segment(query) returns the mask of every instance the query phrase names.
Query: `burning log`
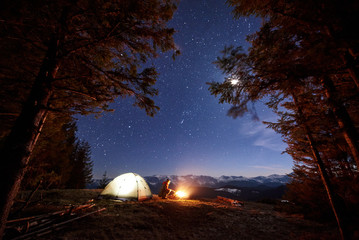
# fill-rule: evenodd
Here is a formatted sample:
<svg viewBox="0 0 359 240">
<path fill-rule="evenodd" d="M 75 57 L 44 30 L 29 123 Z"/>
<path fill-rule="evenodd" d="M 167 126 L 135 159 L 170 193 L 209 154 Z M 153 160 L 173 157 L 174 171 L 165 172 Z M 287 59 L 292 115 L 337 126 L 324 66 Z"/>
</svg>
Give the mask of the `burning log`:
<svg viewBox="0 0 359 240">
<path fill-rule="evenodd" d="M 183 191 L 177 191 L 175 192 L 175 196 L 177 196 L 179 198 L 186 198 L 187 197 L 187 193 Z"/>
<path fill-rule="evenodd" d="M 217 196 L 217 201 L 223 203 L 229 204 L 233 206 L 244 206 L 244 202 L 240 201 L 227 198 L 219 196 Z"/>
</svg>

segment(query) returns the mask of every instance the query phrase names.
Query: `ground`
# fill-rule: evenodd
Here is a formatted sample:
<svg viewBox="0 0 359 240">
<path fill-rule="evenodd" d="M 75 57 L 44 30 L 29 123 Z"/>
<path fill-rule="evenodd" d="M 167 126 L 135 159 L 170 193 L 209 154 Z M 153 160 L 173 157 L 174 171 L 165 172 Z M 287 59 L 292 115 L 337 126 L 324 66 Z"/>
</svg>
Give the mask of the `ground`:
<svg viewBox="0 0 359 240">
<path fill-rule="evenodd" d="M 161 199 L 155 196 L 152 200 L 141 202 L 119 202 L 111 200 L 94 200 L 97 209 L 106 207 L 105 211 L 75 221 L 59 231 L 56 231 L 37 239 L 163 239 L 264 239 L 268 240 L 275 239 L 339 239 L 335 226 L 322 224 L 307 220 L 298 215 L 287 215 L 274 210 L 274 205 L 250 202 L 246 202 L 240 207 L 218 202 L 214 199 L 190 200 L 183 200 Z M 75 192 L 82 192 L 76 201 L 83 202 L 88 198 L 97 198 L 98 192 L 86 190 L 73 190 L 72 195 L 66 191 L 56 191 L 52 193 L 52 201 L 46 200 L 46 196 L 34 206 L 27 208 L 27 214 L 46 209 L 54 211 L 65 204 L 74 203 L 65 198 L 74 198 Z"/>
</svg>

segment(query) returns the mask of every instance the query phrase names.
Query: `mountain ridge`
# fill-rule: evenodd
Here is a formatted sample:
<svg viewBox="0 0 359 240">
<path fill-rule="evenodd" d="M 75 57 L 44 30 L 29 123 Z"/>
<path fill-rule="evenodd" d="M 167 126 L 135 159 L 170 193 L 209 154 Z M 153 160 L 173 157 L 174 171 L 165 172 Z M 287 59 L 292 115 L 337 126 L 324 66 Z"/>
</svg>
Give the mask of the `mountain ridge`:
<svg viewBox="0 0 359 240">
<path fill-rule="evenodd" d="M 227 176 L 213 177 L 205 175 L 184 175 L 180 176 L 176 175 L 158 175 L 148 176 L 144 177 L 148 184 L 153 186 L 160 184 L 167 179 L 170 179 L 173 185 L 184 185 L 206 187 L 217 188 L 221 187 L 225 185 L 229 185 L 237 187 L 257 187 L 261 185 L 264 185 L 272 188 L 277 187 L 284 185 L 290 181 L 290 176 L 286 175 L 273 174 L 268 176 L 247 177 L 239 176 Z"/>
<path fill-rule="evenodd" d="M 171 179 L 171 186 L 187 186 L 200 187 L 219 188 L 228 185 L 235 187 L 258 187 L 262 185 L 267 187 L 274 188 L 287 184 L 290 180 L 290 176 L 286 175 L 273 174 L 268 176 L 247 177 L 239 176 L 229 176 L 223 175 L 219 177 L 214 177 L 206 175 L 194 175 L 190 174 L 188 175 L 157 175 L 147 176 L 143 177 L 147 182 L 152 189 L 156 189 L 160 188 L 161 184 L 167 179 Z M 100 181 L 100 179 L 94 179 L 92 184 L 88 184 L 87 188 L 97 188 Z"/>
</svg>

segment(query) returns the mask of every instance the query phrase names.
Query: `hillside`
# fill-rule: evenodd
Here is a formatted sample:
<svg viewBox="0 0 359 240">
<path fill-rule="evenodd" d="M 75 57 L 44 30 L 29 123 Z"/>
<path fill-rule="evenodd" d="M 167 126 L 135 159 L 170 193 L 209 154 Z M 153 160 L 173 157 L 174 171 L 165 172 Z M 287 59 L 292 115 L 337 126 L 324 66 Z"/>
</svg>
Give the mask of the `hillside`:
<svg viewBox="0 0 359 240">
<path fill-rule="evenodd" d="M 248 178 L 241 176 L 222 176 L 217 178 L 209 176 L 199 175 L 188 175 L 184 176 L 170 175 L 157 175 L 144 177 L 148 184 L 153 194 L 157 194 L 163 183 L 167 178 L 171 180 L 170 188 L 177 190 L 180 189 L 185 189 L 190 192 L 192 198 L 214 198 L 219 194 L 230 198 L 247 201 L 259 201 L 265 199 L 281 199 L 286 189 L 285 184 L 290 181 L 289 175 L 278 175 L 274 174 L 266 177 L 262 176 Z M 93 181 L 94 182 L 87 187 L 90 189 L 95 189 L 98 187 L 100 180 L 98 179 Z"/>
<path fill-rule="evenodd" d="M 243 187 L 227 186 L 227 185 L 220 188 L 195 187 L 187 189 L 191 192 L 191 198 L 193 199 L 212 198 L 216 198 L 218 195 L 229 198 L 244 201 L 259 201 L 269 199 L 275 200 L 276 199 L 281 199 L 284 194 L 286 190 L 286 186 L 282 185 L 278 187 L 274 187 L 272 188 L 264 186 L 252 187 Z"/>
<path fill-rule="evenodd" d="M 291 216 L 275 211 L 273 205 L 247 202 L 241 207 L 237 207 L 218 202 L 213 199 L 189 200 L 165 200 L 155 197 L 151 200 L 143 202 L 119 202 L 108 200 L 95 200 L 96 208 L 106 207 L 105 211 L 85 217 L 65 226 L 61 231 L 56 231 L 35 239 L 267 239 L 336 239 L 337 235 L 335 227 L 324 225 L 303 219 L 299 216 Z M 40 198 L 40 192 L 33 200 L 37 203 L 29 207 L 23 212 L 23 216 L 33 215 L 37 212 L 41 213 L 54 211 L 63 208 L 65 204 L 79 204 L 91 197 L 95 198 L 99 191 L 83 190 L 54 190 L 46 192 L 41 192 L 42 200 Z"/>
</svg>

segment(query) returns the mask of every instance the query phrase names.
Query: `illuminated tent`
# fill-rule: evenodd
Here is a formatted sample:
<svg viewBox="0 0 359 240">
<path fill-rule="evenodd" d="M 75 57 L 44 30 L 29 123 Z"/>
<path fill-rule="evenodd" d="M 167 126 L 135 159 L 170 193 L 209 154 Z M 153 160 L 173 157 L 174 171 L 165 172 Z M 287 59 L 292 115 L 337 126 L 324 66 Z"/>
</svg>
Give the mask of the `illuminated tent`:
<svg viewBox="0 0 359 240">
<path fill-rule="evenodd" d="M 146 181 L 139 175 L 135 173 L 126 173 L 117 177 L 110 182 L 105 188 L 100 195 L 100 197 L 113 198 L 123 200 L 136 200 L 141 201 L 152 198 L 152 194 L 150 189 Z"/>
</svg>

